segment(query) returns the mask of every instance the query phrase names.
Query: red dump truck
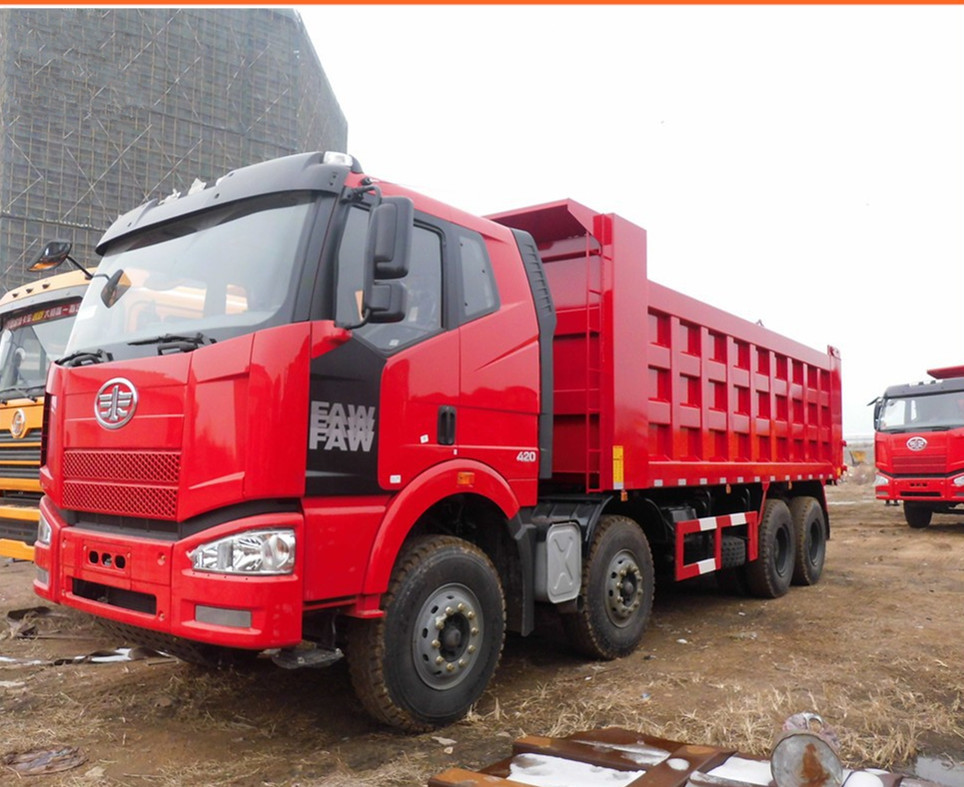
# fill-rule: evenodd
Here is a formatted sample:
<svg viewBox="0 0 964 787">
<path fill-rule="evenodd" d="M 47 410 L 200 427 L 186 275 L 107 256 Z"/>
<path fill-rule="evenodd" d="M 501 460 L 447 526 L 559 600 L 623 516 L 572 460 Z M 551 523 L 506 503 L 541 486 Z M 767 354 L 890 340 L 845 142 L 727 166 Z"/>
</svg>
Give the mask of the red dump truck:
<svg viewBox="0 0 964 787">
<path fill-rule="evenodd" d="M 423 730 L 459 719 L 482 694 L 498 663 L 506 630 L 529 634 L 539 605 L 556 607 L 577 650 L 607 660 L 635 650 L 650 616 L 655 574 L 663 568 L 679 580 L 719 571 L 725 583 L 770 598 L 820 577 L 829 533 L 824 487 L 840 476 L 842 455 L 840 366 L 837 351 L 818 352 L 647 280 L 645 230 L 569 200 L 480 218 L 367 175 L 344 154 L 302 154 L 239 169 L 195 194 L 142 207 L 120 218 L 98 243 L 102 261 L 79 312 L 68 350 L 48 377 L 41 530 L 35 552 L 37 594 L 101 617 L 140 639 L 192 660 L 268 650 L 281 666 L 327 663 L 345 653 L 356 694 L 375 718 L 406 730 Z"/>
<path fill-rule="evenodd" d="M 964 509 L 958 508 L 964 501 L 964 365 L 927 370 L 933 381 L 891 386 L 874 402 L 876 497 L 885 501 L 902 502 L 906 521 L 912 528 L 926 528 L 935 513 L 964 513 Z"/>
</svg>

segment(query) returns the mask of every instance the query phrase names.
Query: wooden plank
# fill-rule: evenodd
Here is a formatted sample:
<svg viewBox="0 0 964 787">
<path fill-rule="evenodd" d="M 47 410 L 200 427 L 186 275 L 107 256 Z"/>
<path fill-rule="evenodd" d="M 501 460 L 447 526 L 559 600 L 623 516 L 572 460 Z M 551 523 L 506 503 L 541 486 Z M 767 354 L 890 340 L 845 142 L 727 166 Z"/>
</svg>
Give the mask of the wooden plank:
<svg viewBox="0 0 964 787">
<path fill-rule="evenodd" d="M 528 787 L 527 785 L 495 775 L 479 772 L 473 772 L 459 768 L 450 768 L 431 778 L 428 783 L 428 787 Z"/>
</svg>

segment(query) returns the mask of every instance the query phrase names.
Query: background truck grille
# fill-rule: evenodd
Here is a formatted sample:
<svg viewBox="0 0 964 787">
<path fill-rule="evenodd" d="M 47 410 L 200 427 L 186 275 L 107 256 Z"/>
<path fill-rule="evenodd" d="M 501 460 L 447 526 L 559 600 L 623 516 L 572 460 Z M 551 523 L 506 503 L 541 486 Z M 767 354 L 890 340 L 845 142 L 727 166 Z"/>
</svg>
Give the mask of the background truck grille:
<svg viewBox="0 0 964 787">
<path fill-rule="evenodd" d="M 38 480 L 40 457 L 40 442 L 33 440 L 16 440 L 5 430 L 0 433 L 0 477 Z"/>
<path fill-rule="evenodd" d="M 176 517 L 180 455 L 175 452 L 140 451 L 136 452 L 111 451 L 67 450 L 64 455 L 64 506 L 69 509 L 111 514 L 172 519 Z"/>
</svg>

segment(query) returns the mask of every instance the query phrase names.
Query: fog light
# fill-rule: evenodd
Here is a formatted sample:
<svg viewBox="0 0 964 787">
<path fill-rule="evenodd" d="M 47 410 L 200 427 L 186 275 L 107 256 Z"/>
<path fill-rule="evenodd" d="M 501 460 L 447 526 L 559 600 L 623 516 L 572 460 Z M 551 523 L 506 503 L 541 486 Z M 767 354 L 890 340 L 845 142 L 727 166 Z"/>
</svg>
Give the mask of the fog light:
<svg viewBox="0 0 964 787">
<path fill-rule="evenodd" d="M 250 610 L 238 610 L 215 607 L 197 604 L 195 608 L 195 618 L 198 622 L 226 626 L 236 628 L 250 628 L 252 624 L 252 614 Z"/>
<path fill-rule="evenodd" d="M 49 572 L 45 569 L 35 566 L 36 574 L 36 578 L 39 583 L 45 587 L 49 587 L 50 576 Z"/>
<path fill-rule="evenodd" d="M 43 513 L 40 511 L 38 523 L 36 542 L 42 545 L 49 545 L 52 537 L 52 528 L 45 518 Z"/>
<path fill-rule="evenodd" d="M 293 530 L 266 530 L 241 533 L 201 545 L 189 553 L 195 570 L 232 574 L 248 574 L 275 575 L 292 573 L 295 562 L 295 534 Z"/>
</svg>

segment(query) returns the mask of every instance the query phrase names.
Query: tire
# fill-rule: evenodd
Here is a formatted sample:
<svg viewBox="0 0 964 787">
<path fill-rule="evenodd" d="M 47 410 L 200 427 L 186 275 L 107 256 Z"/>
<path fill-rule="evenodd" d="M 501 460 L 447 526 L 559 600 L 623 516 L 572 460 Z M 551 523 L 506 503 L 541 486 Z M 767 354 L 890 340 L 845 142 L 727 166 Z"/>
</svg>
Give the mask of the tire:
<svg viewBox="0 0 964 787">
<path fill-rule="evenodd" d="M 638 524 L 625 516 L 602 516 L 597 526 L 583 566 L 580 593 L 577 600 L 577 611 L 562 615 L 563 625 L 574 647 L 578 652 L 591 658 L 609 660 L 630 654 L 637 648 L 650 617 L 654 593 L 654 567 L 648 541 Z"/>
<path fill-rule="evenodd" d="M 721 542 L 721 550 L 722 568 L 715 572 L 715 576 L 718 588 L 726 595 L 737 596 L 746 596 L 748 592 L 746 580 L 746 542 L 741 538 L 737 537 L 723 536 Z"/>
<path fill-rule="evenodd" d="M 792 584 L 805 586 L 814 585 L 819 581 L 826 558 L 827 542 L 826 520 L 820 502 L 812 497 L 804 496 L 792 499 L 790 506 L 790 511 L 793 524 L 796 550 L 792 580 Z"/>
<path fill-rule="evenodd" d="M 788 590 L 792 579 L 795 561 L 795 541 L 790 511 L 786 503 L 778 499 L 767 500 L 758 531 L 758 559 L 747 564 L 746 577 L 748 588 L 752 595 L 762 598 L 776 598 L 785 594 Z"/>
<path fill-rule="evenodd" d="M 924 505 L 907 501 L 904 504 L 904 513 L 906 522 L 911 528 L 920 529 L 928 527 L 930 525 L 933 513 L 932 509 Z"/>
<path fill-rule="evenodd" d="M 363 706 L 376 720 L 409 732 L 424 732 L 453 722 L 463 717 L 484 692 L 498 664 L 505 636 L 505 610 L 503 594 L 497 571 L 483 551 L 468 542 L 447 535 L 417 538 L 400 556 L 383 599 L 384 616 L 378 620 L 353 620 L 346 649 L 352 685 Z"/>
</svg>

